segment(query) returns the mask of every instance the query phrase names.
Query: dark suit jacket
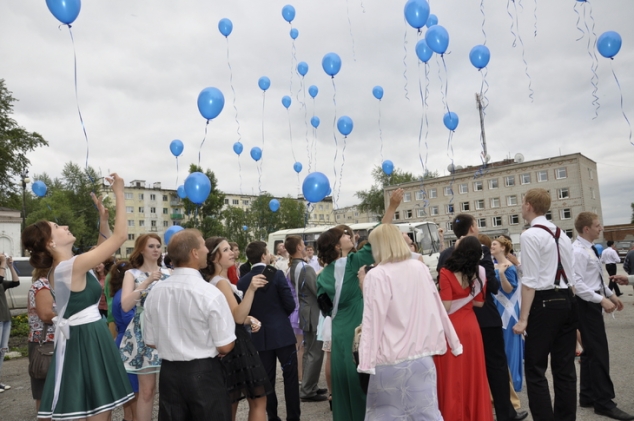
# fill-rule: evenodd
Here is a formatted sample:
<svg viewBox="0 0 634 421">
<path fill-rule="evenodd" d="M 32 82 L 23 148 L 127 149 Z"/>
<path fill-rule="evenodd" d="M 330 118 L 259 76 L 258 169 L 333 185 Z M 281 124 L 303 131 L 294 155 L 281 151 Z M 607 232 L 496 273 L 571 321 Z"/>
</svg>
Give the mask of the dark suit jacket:
<svg viewBox="0 0 634 421">
<path fill-rule="evenodd" d="M 300 308 L 299 311 L 299 318 L 300 328 L 305 331 L 311 331 L 316 332 L 319 321 L 320 312 L 317 297 L 317 284 L 316 280 L 317 276 L 313 268 L 299 259 L 292 259 L 289 274 L 292 285 L 299 285 L 298 295 Z M 298 264 L 303 266 L 299 274 L 299 278 L 296 283 L 295 275 Z"/>
<path fill-rule="evenodd" d="M 252 333 L 252 340 L 256 349 L 262 351 L 277 349 L 296 343 L 296 339 L 288 316 L 295 310 L 296 304 L 289 286 L 282 271 L 277 270 L 273 282 L 269 283 L 265 289 L 261 288 L 256 291 L 253 303 L 249 314 L 258 319 L 263 325 L 257 333 Z M 263 272 L 265 266 L 256 266 L 239 280 L 237 286 L 239 290 L 246 292 L 254 276 Z"/>
<path fill-rule="evenodd" d="M 479 324 L 481 328 L 492 327 L 502 327 L 501 317 L 494 302 L 493 295 L 497 294 L 499 290 L 499 282 L 496 277 L 493 261 L 490 252 L 489 248 L 483 245 L 482 247 L 483 255 L 482 259 L 479 263 L 485 270 L 487 278 L 486 283 L 486 293 L 485 304 L 481 308 L 473 307 Z M 439 256 L 437 268 L 438 273 L 440 273 L 440 269 L 444 267 L 444 263 L 454 250 L 453 246 L 444 250 Z"/>
<path fill-rule="evenodd" d="M 241 277 L 245 276 L 251 269 L 251 265 L 248 261 L 240 265 L 239 270 L 238 276 Z"/>
</svg>

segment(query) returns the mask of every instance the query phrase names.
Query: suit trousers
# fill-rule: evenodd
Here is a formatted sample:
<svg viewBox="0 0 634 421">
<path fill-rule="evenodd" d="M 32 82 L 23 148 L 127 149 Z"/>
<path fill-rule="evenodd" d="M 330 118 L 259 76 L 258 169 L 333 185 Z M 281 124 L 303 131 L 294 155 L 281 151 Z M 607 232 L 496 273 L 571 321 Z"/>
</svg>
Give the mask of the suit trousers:
<svg viewBox="0 0 634 421">
<path fill-rule="evenodd" d="M 576 372 L 574 363 L 576 344 L 577 314 L 576 305 L 570 291 L 566 289 L 537 291 L 531 308 L 526 331 L 525 350 L 525 373 L 529 406 L 534 421 L 574 421 L 576 417 Z M 548 358 L 550 354 L 555 398 L 554 409 L 551 400 L 548 382 L 545 375 L 548 365 Z"/>
<path fill-rule="evenodd" d="M 300 405 L 298 371 L 297 352 L 295 343 L 287 346 L 271 350 L 259 351 L 259 355 L 270 382 L 273 387 L 273 392 L 267 396 L 267 415 L 269 421 L 281 421 L 277 414 L 278 402 L 275 390 L 276 368 L 276 360 L 279 360 L 282 369 L 286 404 L 287 421 L 296 421 L 300 420 L 301 411 Z"/>
<path fill-rule="evenodd" d="M 517 414 L 510 400 L 509 377 L 509 370 L 505 352 L 503 335 L 501 326 L 499 327 L 481 327 L 481 331 L 484 348 L 487 376 L 497 418 L 498 421 L 505 421 L 514 418 Z"/>
<path fill-rule="evenodd" d="M 174 361 L 162 360 L 162 364 L 159 379 L 159 408 L 158 421 L 166 421 L 210 420 L 231 421 L 231 408 L 226 381 L 225 369 L 218 357 L 188 361 Z"/>
<path fill-rule="evenodd" d="M 612 276 L 617 274 L 617 267 L 616 263 L 611 263 L 605 265 L 606 270 L 609 276 Z M 616 296 L 621 295 L 620 289 L 617 283 L 610 279 L 609 284 L 609 289 L 610 289 L 616 293 L 618 295 Z"/>
<path fill-rule="evenodd" d="M 317 331 L 303 331 L 304 344 L 303 365 L 303 372 L 302 385 L 300 391 L 300 398 L 314 397 L 317 393 L 318 387 L 318 383 L 323 361 L 324 353 L 322 349 L 323 343 L 322 341 L 317 340 Z"/>
<path fill-rule="evenodd" d="M 609 366 L 609 351 L 601 304 L 593 303 L 577 298 L 579 323 L 583 348 L 580 364 L 580 389 L 579 402 L 585 405 L 594 404 L 595 409 L 606 410 L 613 409 L 617 405 L 611 400 L 615 398 L 614 387 L 610 377 Z"/>
</svg>

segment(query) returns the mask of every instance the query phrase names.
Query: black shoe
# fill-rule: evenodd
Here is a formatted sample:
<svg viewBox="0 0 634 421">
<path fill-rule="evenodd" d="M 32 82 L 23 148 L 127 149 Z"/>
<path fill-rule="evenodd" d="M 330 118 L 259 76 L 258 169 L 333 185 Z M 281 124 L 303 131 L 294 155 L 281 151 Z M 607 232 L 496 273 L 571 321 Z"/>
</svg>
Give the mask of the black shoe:
<svg viewBox="0 0 634 421">
<path fill-rule="evenodd" d="M 627 413 L 621 410 L 616 407 L 607 410 L 603 409 L 594 409 L 595 414 L 605 416 L 613 419 L 620 420 L 634 420 L 634 416 Z"/>
<path fill-rule="evenodd" d="M 516 415 L 513 419 L 512 417 L 511 420 L 523 420 L 527 418 L 528 416 L 528 412 L 526 411 L 518 411 L 517 413 L 516 411 Z"/>
<path fill-rule="evenodd" d="M 316 393 L 319 395 L 325 395 L 328 391 L 328 389 L 324 388 L 321 388 L 317 389 Z"/>
<path fill-rule="evenodd" d="M 580 407 L 585 408 L 592 408 L 594 407 L 594 403 L 584 402 L 580 401 L 579 404 Z"/>
<path fill-rule="evenodd" d="M 328 399 L 328 397 L 324 395 L 314 395 L 316 396 L 306 397 L 301 399 L 301 401 L 306 402 L 316 402 L 327 401 Z"/>
</svg>

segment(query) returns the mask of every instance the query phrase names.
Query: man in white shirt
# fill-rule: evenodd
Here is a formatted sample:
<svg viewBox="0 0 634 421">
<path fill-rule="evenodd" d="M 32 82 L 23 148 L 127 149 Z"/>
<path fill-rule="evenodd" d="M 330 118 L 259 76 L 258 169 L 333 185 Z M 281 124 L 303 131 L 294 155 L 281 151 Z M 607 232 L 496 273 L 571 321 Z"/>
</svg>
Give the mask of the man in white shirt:
<svg viewBox="0 0 634 421">
<path fill-rule="evenodd" d="M 225 372 L 219 357 L 228 353 L 233 349 L 235 338 L 235 323 L 226 299 L 216 287 L 204 281 L 198 270 L 207 266 L 207 248 L 199 230 L 187 229 L 173 235 L 168 246 L 168 253 L 175 267 L 172 276 L 154 287 L 145 302 L 143 334 L 146 344 L 157 349 L 162 361 L 159 383 L 159 421 L 210 420 L 231 421 L 231 407 L 227 390 Z"/>
<path fill-rule="evenodd" d="M 315 271 L 317 273 L 318 273 L 323 269 L 319 264 L 317 256 L 314 255 L 314 247 L 310 245 L 307 245 L 305 249 L 306 249 L 307 257 L 306 255 L 307 264 L 312 267 Z"/>
<path fill-rule="evenodd" d="M 615 241 L 609 240 L 606 247 L 601 254 L 601 263 L 605 265 L 607 273 L 610 277 L 616 275 L 617 271 L 617 263 L 620 263 L 620 258 L 616 250 L 616 246 Z M 609 285 L 609 289 L 615 292 L 617 297 L 622 295 L 619 288 L 617 283 L 611 280 L 610 279 Z"/>
<path fill-rule="evenodd" d="M 571 242 L 566 234 L 546 219 L 545 215 L 550 208 L 551 201 L 550 192 L 537 188 L 526 192 L 522 205 L 522 216 L 532 227 L 521 234 L 522 266 L 523 270 L 522 285 L 522 302 L 520 319 L 513 329 L 516 334 L 526 333 L 525 348 L 525 372 L 530 411 L 535 421 L 574 421 L 576 417 L 576 372 L 574 363 L 576 342 L 577 314 L 573 295 L 569 285 L 573 280 L 573 258 Z M 549 388 L 545 373 L 548 367 L 548 356 L 550 356 L 555 395 L 554 409 L 551 401 Z"/>
<path fill-rule="evenodd" d="M 287 273 L 289 265 L 289 254 L 285 248 L 284 243 L 279 243 L 276 247 L 276 253 L 274 265 L 277 269 L 282 271 L 285 275 Z"/>
<path fill-rule="evenodd" d="M 579 406 L 584 407 L 593 407 L 596 414 L 619 420 L 634 420 L 634 416 L 630 415 L 619 409 L 614 401 L 615 394 L 609 371 L 609 351 L 602 311 L 608 313 L 623 309 L 623 305 L 619 298 L 605 285 L 602 275 L 603 269 L 599 259 L 599 254 L 592 242 L 599 238 L 603 228 L 599 221 L 597 214 L 589 212 L 580 212 L 575 221 L 575 228 L 578 233 L 577 240 L 573 243 L 574 261 L 574 282 L 578 308 L 579 326 L 583 347 L 580 368 L 580 383 Z"/>
</svg>

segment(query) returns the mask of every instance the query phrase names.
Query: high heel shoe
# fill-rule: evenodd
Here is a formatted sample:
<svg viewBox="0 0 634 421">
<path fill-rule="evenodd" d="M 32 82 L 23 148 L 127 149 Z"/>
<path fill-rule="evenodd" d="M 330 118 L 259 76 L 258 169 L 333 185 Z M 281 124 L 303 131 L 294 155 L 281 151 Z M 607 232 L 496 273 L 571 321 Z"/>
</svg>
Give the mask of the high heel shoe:
<svg viewBox="0 0 634 421">
<path fill-rule="evenodd" d="M 328 402 L 329 400 L 330 411 L 332 411 L 332 394 L 329 394 L 329 398 Z"/>
</svg>

